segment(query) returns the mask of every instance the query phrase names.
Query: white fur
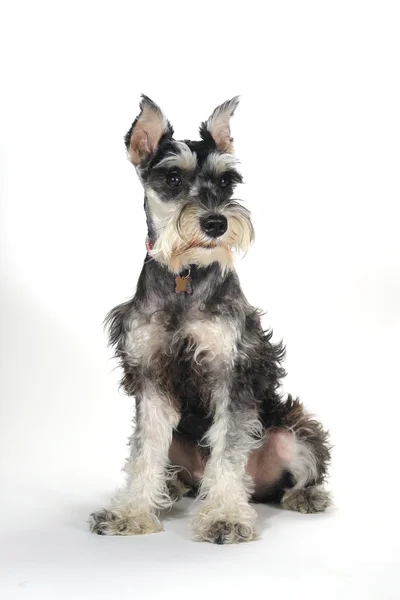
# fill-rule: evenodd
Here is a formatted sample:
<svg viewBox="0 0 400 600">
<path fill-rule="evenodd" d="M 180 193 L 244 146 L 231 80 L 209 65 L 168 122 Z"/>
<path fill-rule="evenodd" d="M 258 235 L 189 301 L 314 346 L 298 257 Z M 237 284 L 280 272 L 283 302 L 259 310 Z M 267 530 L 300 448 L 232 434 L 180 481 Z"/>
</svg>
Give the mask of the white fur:
<svg viewBox="0 0 400 600">
<path fill-rule="evenodd" d="M 166 469 L 169 461 L 168 453 L 172 438 L 173 429 L 178 425 L 179 415 L 168 398 L 162 395 L 155 385 L 147 383 L 138 408 L 139 413 L 137 417 L 139 422 L 131 441 L 131 455 L 124 469 L 127 475 L 126 487 L 118 491 L 112 502 L 111 510 L 120 519 L 144 521 L 148 527 L 149 520 L 154 523 L 155 530 L 159 530 L 159 523 L 156 517 L 157 511 L 171 506 L 171 502 L 166 483 Z"/>
<path fill-rule="evenodd" d="M 166 157 L 159 162 L 157 166 L 160 167 L 166 167 L 171 168 L 175 167 L 184 170 L 195 170 L 197 166 L 197 156 L 195 152 L 192 152 L 186 143 L 179 141 L 175 141 L 174 144 L 178 153 L 172 154 Z"/>
<path fill-rule="evenodd" d="M 158 195 L 151 187 L 147 187 L 146 192 L 146 196 L 154 223 L 157 229 L 158 230 L 162 230 L 169 223 L 176 213 L 177 209 L 176 204 L 167 202 L 161 200 Z"/>
<path fill-rule="evenodd" d="M 184 327 L 184 335 L 191 339 L 195 350 L 193 359 L 198 363 L 205 361 L 214 363 L 217 368 L 224 364 L 227 364 L 232 367 L 235 356 L 235 350 L 240 333 L 238 328 L 225 319 L 216 316 L 213 321 L 203 318 L 199 315 L 195 320 L 191 319 L 188 324 Z"/>
<path fill-rule="evenodd" d="M 155 259 L 167 265 L 170 271 L 174 273 L 180 273 L 192 263 L 202 267 L 218 261 L 223 272 L 233 268 L 233 252 L 238 251 L 246 252 L 254 238 L 254 232 L 251 224 L 249 211 L 239 204 L 231 202 L 217 212 L 226 216 L 228 221 L 228 228 L 224 235 L 216 240 L 212 240 L 205 235 L 200 226 L 200 218 L 203 213 L 196 204 L 186 205 L 183 215 L 180 219 L 180 229 L 178 233 L 177 222 L 182 210 L 183 204 L 168 203 L 161 200 L 153 189 L 148 188 L 147 195 L 149 206 L 158 230 L 158 237 L 150 254 Z"/>
<path fill-rule="evenodd" d="M 145 322 L 137 325 L 135 329 L 127 334 L 125 351 L 129 362 L 134 366 L 140 364 L 147 367 L 156 353 L 165 346 L 168 336 L 165 328 L 156 323 L 150 323 Z"/>
<path fill-rule="evenodd" d="M 315 456 L 312 450 L 306 442 L 299 440 L 295 438 L 294 443 L 294 451 L 292 460 L 288 466 L 289 471 L 294 475 L 295 483 L 294 490 L 300 489 L 305 487 L 307 483 L 317 478 L 318 472 Z"/>
<path fill-rule="evenodd" d="M 307 442 L 298 439 L 293 431 L 279 431 L 274 434 L 274 442 L 275 450 L 284 467 L 294 476 L 295 484 L 293 490 L 304 488 L 306 484 L 317 478 L 318 472 L 315 456 Z"/>
<path fill-rule="evenodd" d="M 204 540 L 212 541 L 216 534 L 215 530 L 219 528 L 223 531 L 228 527 L 233 528 L 229 542 L 253 540 L 255 533 L 255 525 L 257 513 L 249 504 L 249 498 L 254 488 L 253 481 L 246 469 L 249 453 L 259 444 L 261 428 L 255 413 L 237 432 L 229 407 L 230 401 L 228 385 L 222 382 L 213 393 L 215 412 L 213 424 L 207 433 L 204 442 L 211 447 L 211 454 L 206 466 L 200 489 L 200 497 L 205 500 L 193 522 L 193 529 L 194 539 L 199 541 Z M 232 441 L 232 435 L 236 435 L 237 446 Z"/>
<path fill-rule="evenodd" d="M 209 154 L 205 162 L 204 169 L 212 172 L 216 174 L 221 174 L 230 169 L 236 169 L 239 161 L 232 154 L 226 153 L 218 153 L 214 152 Z"/>
</svg>

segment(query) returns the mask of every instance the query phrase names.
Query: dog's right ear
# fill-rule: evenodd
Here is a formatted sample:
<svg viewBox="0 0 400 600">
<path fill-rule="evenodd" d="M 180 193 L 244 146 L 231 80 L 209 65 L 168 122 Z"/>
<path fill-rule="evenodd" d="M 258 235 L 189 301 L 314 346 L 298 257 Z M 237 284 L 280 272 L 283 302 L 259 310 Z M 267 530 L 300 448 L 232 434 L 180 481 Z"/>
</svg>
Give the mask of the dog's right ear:
<svg viewBox="0 0 400 600">
<path fill-rule="evenodd" d="M 143 94 L 140 105 L 141 112 L 135 120 L 125 137 L 125 143 L 127 148 L 129 160 L 136 166 L 143 164 L 154 154 L 163 136 L 173 137 L 173 129 L 169 122 L 163 114 L 160 108 L 151 100 Z"/>
</svg>

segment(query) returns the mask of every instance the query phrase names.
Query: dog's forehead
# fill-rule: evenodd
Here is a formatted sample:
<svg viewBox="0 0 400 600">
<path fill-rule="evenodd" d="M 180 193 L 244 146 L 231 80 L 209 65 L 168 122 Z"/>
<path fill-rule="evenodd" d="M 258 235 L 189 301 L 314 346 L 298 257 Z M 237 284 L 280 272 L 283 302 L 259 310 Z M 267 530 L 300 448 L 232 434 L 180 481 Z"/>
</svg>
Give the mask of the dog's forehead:
<svg viewBox="0 0 400 600">
<path fill-rule="evenodd" d="M 215 144 L 207 141 L 199 141 L 183 140 L 182 142 L 194 153 L 195 153 L 197 157 L 197 161 L 200 168 L 204 165 L 205 162 L 208 157 L 216 152 L 216 148 Z"/>
<path fill-rule="evenodd" d="M 236 169 L 237 160 L 232 154 L 222 153 L 218 150 L 213 142 L 207 140 L 197 141 L 168 139 L 161 144 L 156 154 L 151 163 L 150 168 L 164 168 L 170 170 L 176 169 L 195 172 L 200 172 L 204 175 L 220 174 L 228 170 Z"/>
</svg>

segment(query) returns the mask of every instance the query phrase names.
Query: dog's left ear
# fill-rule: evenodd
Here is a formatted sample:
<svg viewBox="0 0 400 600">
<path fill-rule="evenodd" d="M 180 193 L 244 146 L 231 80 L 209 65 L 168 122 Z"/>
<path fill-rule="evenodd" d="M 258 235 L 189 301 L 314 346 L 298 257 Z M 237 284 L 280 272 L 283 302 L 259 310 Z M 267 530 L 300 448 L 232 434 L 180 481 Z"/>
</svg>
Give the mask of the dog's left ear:
<svg viewBox="0 0 400 600">
<path fill-rule="evenodd" d="M 216 108 L 208 119 L 200 125 L 200 134 L 203 139 L 206 139 L 210 134 L 218 149 L 222 152 L 233 154 L 233 138 L 231 137 L 230 126 L 230 118 L 234 113 L 239 103 L 239 96 L 234 97 Z"/>
<path fill-rule="evenodd" d="M 142 94 L 142 99 L 140 105 L 141 112 L 132 125 L 125 137 L 125 142 L 128 152 L 129 160 L 136 166 L 142 164 L 154 154 L 163 136 L 173 137 L 173 128 L 158 106 L 151 99 Z"/>
</svg>

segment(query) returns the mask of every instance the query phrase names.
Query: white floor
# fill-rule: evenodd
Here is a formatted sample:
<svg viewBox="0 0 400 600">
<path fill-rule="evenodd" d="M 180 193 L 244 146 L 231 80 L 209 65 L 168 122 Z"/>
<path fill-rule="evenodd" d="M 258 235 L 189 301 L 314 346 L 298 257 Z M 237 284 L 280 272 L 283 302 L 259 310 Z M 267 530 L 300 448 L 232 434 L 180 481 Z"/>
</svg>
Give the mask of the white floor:
<svg viewBox="0 0 400 600">
<path fill-rule="evenodd" d="M 258 505 L 260 539 L 256 542 L 235 546 L 217 546 L 192 542 L 190 537 L 188 513 L 193 505 L 191 500 L 182 501 L 165 517 L 165 532 L 136 538 L 109 538 L 89 534 L 85 521 L 91 509 L 107 502 L 107 492 L 92 488 L 75 490 L 46 488 L 31 484 L 17 486 L 10 484 L 2 501 L 14 507 L 13 513 L 2 510 L 1 559 L 1 597 L 5 600 L 50 598 L 54 599 L 173 598 L 184 596 L 191 598 L 287 598 L 364 599 L 386 600 L 399 598 L 400 586 L 398 540 L 389 536 L 393 508 L 377 504 L 372 513 L 370 507 L 337 507 L 321 515 L 303 515 L 283 511 L 274 507 Z"/>
</svg>

